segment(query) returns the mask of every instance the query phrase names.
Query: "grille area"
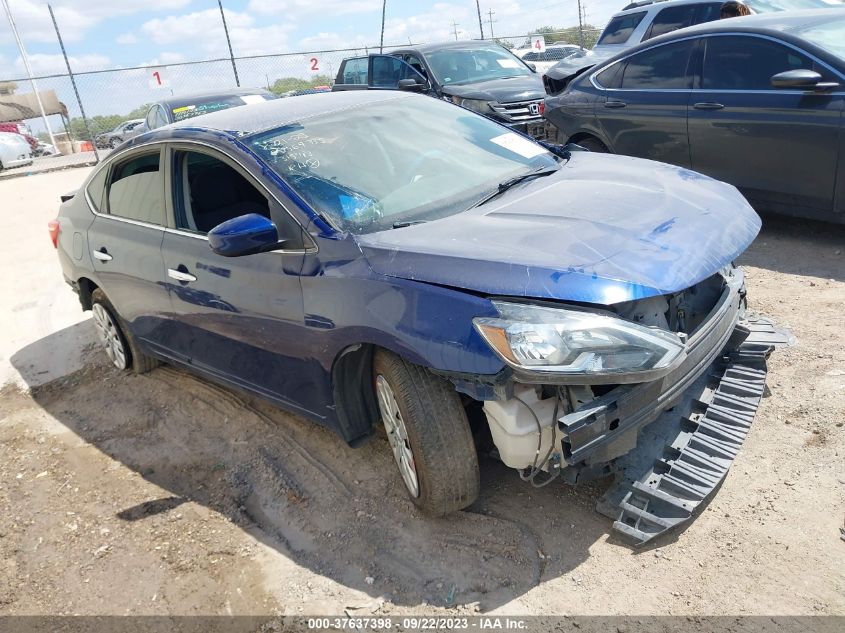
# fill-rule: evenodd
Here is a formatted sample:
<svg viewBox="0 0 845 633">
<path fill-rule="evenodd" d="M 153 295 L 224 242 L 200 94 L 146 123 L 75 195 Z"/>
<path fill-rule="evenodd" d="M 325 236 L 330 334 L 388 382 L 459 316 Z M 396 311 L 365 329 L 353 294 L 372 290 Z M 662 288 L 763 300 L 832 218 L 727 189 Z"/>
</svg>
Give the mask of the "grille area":
<svg viewBox="0 0 845 633">
<path fill-rule="evenodd" d="M 531 122 L 541 120 L 542 99 L 537 99 L 533 100 L 508 103 L 501 103 L 491 104 L 492 109 L 503 119 L 510 122 Z"/>
</svg>

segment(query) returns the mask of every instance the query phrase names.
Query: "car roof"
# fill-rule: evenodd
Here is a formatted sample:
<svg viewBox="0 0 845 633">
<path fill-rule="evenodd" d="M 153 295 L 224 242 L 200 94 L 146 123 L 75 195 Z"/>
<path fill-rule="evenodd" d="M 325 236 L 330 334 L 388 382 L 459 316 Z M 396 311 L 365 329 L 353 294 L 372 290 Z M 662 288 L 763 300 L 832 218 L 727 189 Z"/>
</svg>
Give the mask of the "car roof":
<svg viewBox="0 0 845 633">
<path fill-rule="evenodd" d="M 721 0 L 641 0 L 638 2 L 632 2 L 620 11 L 614 14 L 611 19 L 622 15 L 626 15 L 630 13 L 642 12 L 654 8 L 658 10 L 668 6 L 672 6 L 690 4 L 698 4 L 710 2 L 717 3 Z"/>
<path fill-rule="evenodd" d="M 677 35 L 683 36 L 687 35 L 724 32 L 783 32 L 787 33 L 817 23 L 826 23 L 832 18 L 845 18 L 845 7 L 838 7 L 834 6 L 830 8 L 821 8 L 765 13 L 708 22 L 677 30 L 647 42 L 654 42 Z"/>
<path fill-rule="evenodd" d="M 219 97 L 239 96 L 261 94 L 271 94 L 264 88 L 238 88 L 240 89 L 217 90 L 213 90 L 190 93 L 163 99 L 157 102 L 162 105 L 181 104 L 194 99 L 203 99 Z"/>
<path fill-rule="evenodd" d="M 416 50 L 423 53 L 444 49 L 486 48 L 492 46 L 502 46 L 496 43 L 484 40 L 460 40 L 456 41 L 449 41 L 436 43 L 424 44 L 414 46 L 402 47 L 397 47 L 397 50 Z"/>
<path fill-rule="evenodd" d="M 232 133 L 238 136 L 244 136 L 277 128 L 305 119 L 398 99 L 414 98 L 427 99 L 432 97 L 407 92 L 388 90 L 380 91 L 360 90 L 329 92 L 278 99 L 232 108 L 198 116 L 164 126 L 153 131 L 204 128 Z"/>
</svg>

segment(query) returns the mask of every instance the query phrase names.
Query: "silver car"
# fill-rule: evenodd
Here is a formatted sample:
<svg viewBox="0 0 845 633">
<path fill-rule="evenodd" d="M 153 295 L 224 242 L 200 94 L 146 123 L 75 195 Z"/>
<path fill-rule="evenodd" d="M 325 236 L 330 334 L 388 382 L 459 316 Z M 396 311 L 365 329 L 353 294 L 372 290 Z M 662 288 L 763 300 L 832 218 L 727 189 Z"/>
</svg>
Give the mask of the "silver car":
<svg viewBox="0 0 845 633">
<path fill-rule="evenodd" d="M 0 132 L 0 169 L 4 169 L 31 164 L 33 160 L 30 145 L 26 139 L 22 135 L 9 132 Z"/>
</svg>

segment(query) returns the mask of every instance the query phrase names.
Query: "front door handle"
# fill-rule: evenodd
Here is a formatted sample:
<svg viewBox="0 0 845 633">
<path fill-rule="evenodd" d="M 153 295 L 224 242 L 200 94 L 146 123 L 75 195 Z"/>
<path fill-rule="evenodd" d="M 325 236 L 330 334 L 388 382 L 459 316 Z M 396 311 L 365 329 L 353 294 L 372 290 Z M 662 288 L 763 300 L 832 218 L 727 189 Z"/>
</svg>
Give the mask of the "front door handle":
<svg viewBox="0 0 845 633">
<path fill-rule="evenodd" d="M 190 273 L 179 270 L 173 269 L 168 269 L 168 276 L 171 278 L 181 282 L 191 282 L 196 281 L 196 277 Z"/>
<path fill-rule="evenodd" d="M 98 260 L 104 262 L 111 261 L 113 258 L 107 251 L 105 247 L 100 248 L 102 249 L 92 251 L 93 257 Z"/>
<path fill-rule="evenodd" d="M 607 99 L 604 104 L 604 107 L 609 108 L 623 108 L 627 106 L 626 102 L 618 99 Z"/>
<path fill-rule="evenodd" d="M 700 110 L 720 110 L 724 108 L 724 104 L 713 102 L 700 102 L 694 104 L 693 108 Z"/>
</svg>

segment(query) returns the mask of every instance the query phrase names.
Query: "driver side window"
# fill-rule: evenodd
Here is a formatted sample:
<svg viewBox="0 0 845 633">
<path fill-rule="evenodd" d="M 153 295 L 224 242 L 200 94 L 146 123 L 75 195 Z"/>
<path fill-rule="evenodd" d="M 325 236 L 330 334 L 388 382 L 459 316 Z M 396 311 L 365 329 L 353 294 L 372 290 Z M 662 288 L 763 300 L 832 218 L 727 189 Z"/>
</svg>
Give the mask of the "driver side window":
<svg viewBox="0 0 845 633">
<path fill-rule="evenodd" d="M 208 154 L 184 150 L 175 155 L 173 186 L 177 228 L 203 235 L 221 223 L 239 216 L 254 213 L 271 219 L 268 198 L 235 169 L 224 162 Z"/>
</svg>

